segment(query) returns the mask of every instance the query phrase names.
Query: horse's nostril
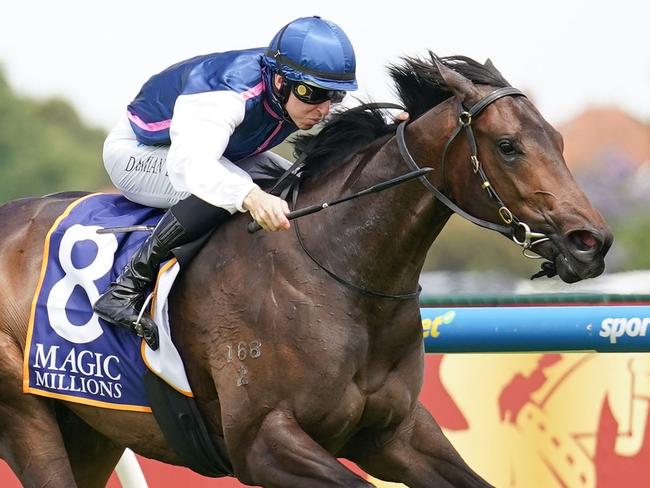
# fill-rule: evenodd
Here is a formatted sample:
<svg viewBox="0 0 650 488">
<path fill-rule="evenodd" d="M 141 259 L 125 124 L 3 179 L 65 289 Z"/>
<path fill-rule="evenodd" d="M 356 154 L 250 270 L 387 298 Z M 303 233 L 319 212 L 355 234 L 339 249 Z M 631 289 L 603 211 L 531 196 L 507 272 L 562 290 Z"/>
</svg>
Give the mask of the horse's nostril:
<svg viewBox="0 0 650 488">
<path fill-rule="evenodd" d="M 584 230 L 579 230 L 571 232 L 568 236 L 569 240 L 574 247 L 578 250 L 583 252 L 594 251 L 598 249 L 600 245 L 600 240 L 591 232 Z"/>
</svg>

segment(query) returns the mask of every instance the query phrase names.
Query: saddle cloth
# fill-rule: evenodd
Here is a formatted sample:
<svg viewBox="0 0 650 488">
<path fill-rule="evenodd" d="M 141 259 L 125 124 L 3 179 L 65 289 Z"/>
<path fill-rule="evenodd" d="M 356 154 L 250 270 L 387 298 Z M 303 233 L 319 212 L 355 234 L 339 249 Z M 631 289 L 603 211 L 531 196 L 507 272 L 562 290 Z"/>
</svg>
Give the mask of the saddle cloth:
<svg viewBox="0 0 650 488">
<path fill-rule="evenodd" d="M 120 195 L 92 194 L 76 200 L 59 216 L 46 236 L 40 277 L 34 295 L 28 328 L 24 365 L 23 392 L 111 409 L 152 412 L 144 389 L 142 377 L 148 368 L 176 390 L 189 397 L 193 397 L 179 353 L 171 341 L 166 299 L 180 268 L 174 258 L 161 266 L 152 307 L 152 315 L 159 327 L 160 348 L 154 352 L 133 332 L 123 327 L 108 324 L 93 313 L 91 305 L 121 271 L 134 251 L 147 236 L 146 232 L 134 232 L 97 234 L 98 229 L 138 225 L 155 225 L 162 215 L 162 210 L 144 207 L 129 201 Z"/>
</svg>

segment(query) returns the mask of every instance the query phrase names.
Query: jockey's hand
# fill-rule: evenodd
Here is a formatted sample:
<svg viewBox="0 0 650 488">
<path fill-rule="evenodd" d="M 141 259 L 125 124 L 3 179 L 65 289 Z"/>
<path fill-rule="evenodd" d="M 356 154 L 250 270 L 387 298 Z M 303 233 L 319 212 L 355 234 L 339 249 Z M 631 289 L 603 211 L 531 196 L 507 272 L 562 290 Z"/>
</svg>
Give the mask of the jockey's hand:
<svg viewBox="0 0 650 488">
<path fill-rule="evenodd" d="M 290 229 L 289 221 L 286 216 L 289 212 L 288 203 L 280 198 L 265 192 L 258 188 L 253 188 L 243 200 L 243 207 L 250 212 L 253 219 L 265 230 L 274 231 Z"/>
<path fill-rule="evenodd" d="M 399 113 L 394 116 L 394 120 L 399 123 L 400 122 L 408 120 L 410 118 L 410 114 L 407 112 L 404 111 Z"/>
</svg>

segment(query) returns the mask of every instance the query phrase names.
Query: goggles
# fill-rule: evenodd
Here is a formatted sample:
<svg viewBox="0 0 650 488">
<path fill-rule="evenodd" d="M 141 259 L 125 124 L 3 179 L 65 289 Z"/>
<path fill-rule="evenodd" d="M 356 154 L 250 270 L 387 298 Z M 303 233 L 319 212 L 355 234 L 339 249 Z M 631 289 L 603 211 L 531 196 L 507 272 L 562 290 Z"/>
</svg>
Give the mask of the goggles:
<svg viewBox="0 0 650 488">
<path fill-rule="evenodd" d="M 326 101 L 330 101 L 333 103 L 340 103 L 346 95 L 346 91 L 336 90 L 330 90 L 316 87 L 299 82 L 291 83 L 291 89 L 296 98 L 302 102 L 315 105 Z"/>
</svg>

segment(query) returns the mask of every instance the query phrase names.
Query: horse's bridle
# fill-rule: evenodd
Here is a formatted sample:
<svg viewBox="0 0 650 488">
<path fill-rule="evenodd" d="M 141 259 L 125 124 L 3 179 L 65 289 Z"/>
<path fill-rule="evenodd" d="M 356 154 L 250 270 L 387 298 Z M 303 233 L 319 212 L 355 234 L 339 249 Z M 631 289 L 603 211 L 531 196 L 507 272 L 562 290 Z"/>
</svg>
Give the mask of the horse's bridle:
<svg viewBox="0 0 650 488">
<path fill-rule="evenodd" d="M 522 247 L 523 256 L 533 259 L 538 259 L 543 257 L 527 253 L 534 246 L 550 239 L 546 234 L 531 231 L 529 225 L 519 220 L 509 209 L 492 186 L 487 177 L 478 158 L 478 149 L 472 127 L 472 122 L 488 105 L 505 96 L 526 96 L 522 91 L 512 87 L 504 87 L 493 91 L 467 110 L 461 102 L 458 117 L 458 124 L 445 145 L 441 160 L 441 170 L 444 174 L 445 161 L 449 148 L 461 131 L 465 132 L 470 150 L 470 160 L 474 173 L 478 175 L 481 181 L 481 188 L 485 189 L 492 200 L 496 201 L 499 216 L 505 225 L 498 224 L 475 217 L 463 210 L 442 192 L 433 186 L 424 175 L 419 179 L 425 187 L 442 203 L 455 213 L 477 225 L 500 233 L 506 236 Z M 398 125 L 396 137 L 400 154 L 410 168 L 416 169 L 420 168 L 411 155 L 407 147 L 404 134 L 406 120 Z"/>
<path fill-rule="evenodd" d="M 488 105 L 503 97 L 510 96 L 526 96 L 522 91 L 512 87 L 503 87 L 495 90 L 467 110 L 461 102 L 458 117 L 458 124 L 445 145 L 441 160 L 441 168 L 444 174 L 444 165 L 449 148 L 461 131 L 465 131 L 470 149 L 470 159 L 473 170 L 481 180 L 481 186 L 498 205 L 498 214 L 505 225 L 498 224 L 475 217 L 459 207 L 446 195 L 431 184 L 424 175 L 418 178 L 425 187 L 437 199 L 455 213 L 477 225 L 503 234 L 522 247 L 523 256 L 534 259 L 538 259 L 543 257 L 527 253 L 534 246 L 550 239 L 546 234 L 531 231 L 529 226 L 520 220 L 511 212 L 490 183 L 478 159 L 478 150 L 471 123 Z M 296 220 L 294 225 L 297 238 L 303 250 L 311 260 L 335 280 L 349 288 L 367 296 L 392 300 L 416 299 L 419 295 L 419 291 L 403 294 L 392 294 L 375 291 L 354 284 L 336 274 L 318 261 L 305 246 Z M 408 149 L 404 134 L 407 121 L 402 121 L 397 128 L 396 138 L 401 156 L 412 170 L 421 170 L 420 166 L 415 162 Z M 542 271 L 533 277 L 545 275 L 552 277 L 555 273 L 552 263 L 546 261 L 542 266 Z M 290 174 L 295 174 L 300 170 L 302 161 L 297 161 L 280 179 L 276 186 Z M 297 183 L 286 188 L 292 188 L 294 208 L 296 203 L 299 185 Z M 375 108 L 396 108 L 395 104 L 371 104 Z M 362 106 L 351 110 L 369 108 Z"/>
</svg>

